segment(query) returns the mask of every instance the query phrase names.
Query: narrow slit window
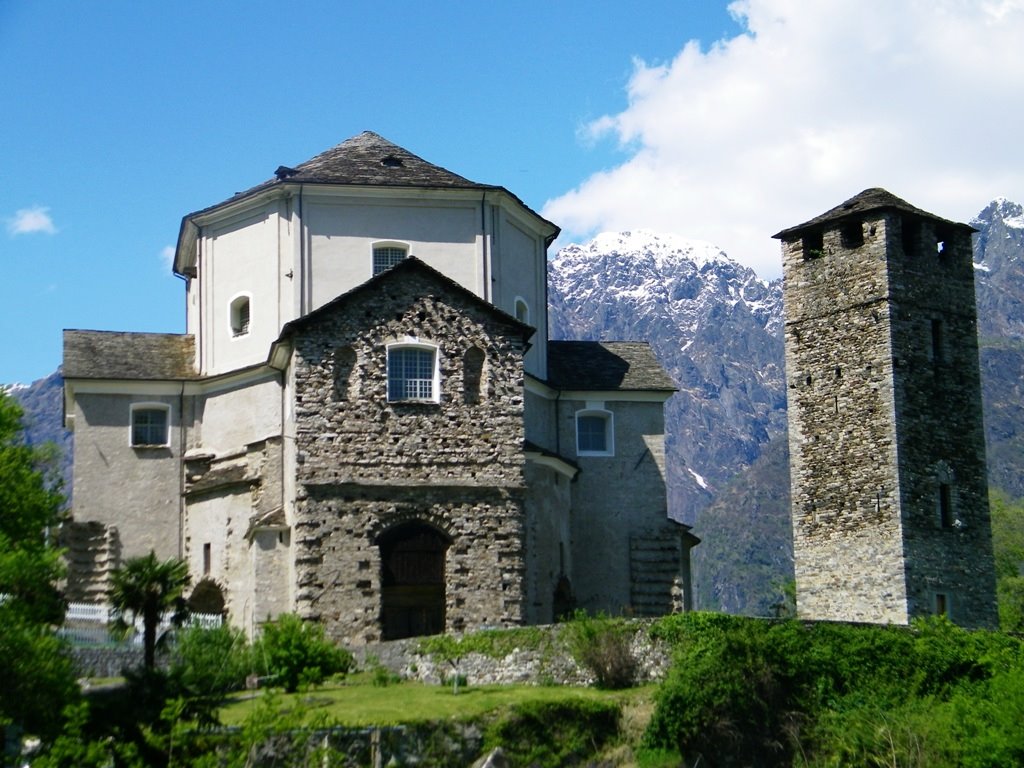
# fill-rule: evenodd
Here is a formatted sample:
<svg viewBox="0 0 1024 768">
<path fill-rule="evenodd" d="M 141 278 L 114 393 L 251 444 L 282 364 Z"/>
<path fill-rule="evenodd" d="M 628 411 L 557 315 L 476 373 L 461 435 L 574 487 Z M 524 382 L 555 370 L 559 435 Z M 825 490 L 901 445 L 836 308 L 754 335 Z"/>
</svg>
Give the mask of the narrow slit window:
<svg viewBox="0 0 1024 768">
<path fill-rule="evenodd" d="M 938 503 L 939 509 L 939 523 L 941 528 L 946 529 L 954 528 L 954 517 L 952 487 L 949 483 L 940 483 Z"/>
</svg>

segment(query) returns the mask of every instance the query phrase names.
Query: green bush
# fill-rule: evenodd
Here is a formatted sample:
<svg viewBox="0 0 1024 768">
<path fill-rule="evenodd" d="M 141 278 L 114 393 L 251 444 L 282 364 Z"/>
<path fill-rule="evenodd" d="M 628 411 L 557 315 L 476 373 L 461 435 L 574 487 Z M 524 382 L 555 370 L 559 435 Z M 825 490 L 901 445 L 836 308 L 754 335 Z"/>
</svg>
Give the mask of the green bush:
<svg viewBox="0 0 1024 768">
<path fill-rule="evenodd" d="M 353 668 L 354 660 L 351 652 L 337 646 L 325 637 L 323 627 L 319 624 L 303 621 L 293 614 L 282 614 L 275 621 L 264 626 L 262 635 L 253 650 L 255 661 L 266 675 L 271 676 L 272 682 L 292 693 L 302 686 L 319 684 L 332 675 L 346 674 Z"/>
<path fill-rule="evenodd" d="M 629 687 L 634 683 L 636 675 L 636 663 L 631 650 L 631 642 L 635 629 L 624 620 L 600 615 L 592 617 L 579 610 L 570 621 L 563 626 L 562 635 L 577 662 L 594 674 L 598 687 L 612 689 Z"/>
<path fill-rule="evenodd" d="M 248 644 L 242 632 L 227 625 L 212 629 L 191 627 L 178 633 L 171 661 L 170 674 L 174 691 L 188 702 L 186 714 L 203 722 L 216 723 L 216 708 L 228 693 L 242 689 L 252 666 L 252 658 Z"/>
<path fill-rule="evenodd" d="M 717 764 L 818 765 L 996 766 L 1022 764 L 1024 739 L 1018 724 L 1024 720 L 1024 655 L 1020 640 L 1001 633 L 966 631 L 941 618 L 917 622 L 911 628 L 783 621 L 693 615 L 660 620 L 651 634 L 672 641 L 675 651 L 673 666 L 657 694 L 655 711 L 644 737 L 649 748 L 676 748 L 684 758 Z"/>
<path fill-rule="evenodd" d="M 520 704 L 488 727 L 485 738 L 486 751 L 501 745 L 512 765 L 559 768 L 565 766 L 591 764 L 590 758 L 594 757 L 602 747 L 617 737 L 619 729 L 619 706 L 610 703 L 588 700 L 568 702 L 537 702 Z"/>
</svg>

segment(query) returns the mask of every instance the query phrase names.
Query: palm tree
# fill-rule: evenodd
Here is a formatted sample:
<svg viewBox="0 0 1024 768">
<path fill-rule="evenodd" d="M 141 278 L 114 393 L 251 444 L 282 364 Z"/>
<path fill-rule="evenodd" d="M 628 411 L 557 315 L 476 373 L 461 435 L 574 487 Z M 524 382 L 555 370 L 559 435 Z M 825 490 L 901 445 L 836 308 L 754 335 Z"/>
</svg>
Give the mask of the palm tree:
<svg viewBox="0 0 1024 768">
<path fill-rule="evenodd" d="M 172 621 L 175 625 L 180 625 L 187 613 L 183 594 L 189 583 L 187 562 L 173 557 L 163 562 L 157 560 L 155 552 L 151 551 L 148 555 L 127 559 L 120 568 L 112 572 L 109 598 L 114 607 L 123 612 L 129 612 L 135 617 L 141 616 L 143 620 L 144 665 L 147 670 L 153 669 L 155 662 L 156 633 L 162 615 L 169 610 L 174 610 Z"/>
</svg>

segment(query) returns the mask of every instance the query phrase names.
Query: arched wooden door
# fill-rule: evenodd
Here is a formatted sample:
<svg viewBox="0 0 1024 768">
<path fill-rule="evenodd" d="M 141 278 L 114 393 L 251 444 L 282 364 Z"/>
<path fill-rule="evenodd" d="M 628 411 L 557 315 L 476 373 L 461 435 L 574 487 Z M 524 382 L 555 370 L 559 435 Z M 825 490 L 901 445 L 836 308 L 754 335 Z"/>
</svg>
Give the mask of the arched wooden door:
<svg viewBox="0 0 1024 768">
<path fill-rule="evenodd" d="M 445 559 L 450 540 L 436 529 L 426 524 L 413 522 L 400 525 L 382 534 L 379 540 L 382 574 L 382 638 L 388 640 L 442 633 L 445 628 Z"/>
</svg>

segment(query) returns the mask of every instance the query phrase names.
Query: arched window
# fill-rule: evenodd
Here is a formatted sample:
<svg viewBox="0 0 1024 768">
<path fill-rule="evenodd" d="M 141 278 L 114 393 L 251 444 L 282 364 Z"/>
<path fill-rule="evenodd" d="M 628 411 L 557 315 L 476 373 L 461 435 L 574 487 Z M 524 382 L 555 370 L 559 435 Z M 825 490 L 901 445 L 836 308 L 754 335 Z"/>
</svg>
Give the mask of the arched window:
<svg viewBox="0 0 1024 768">
<path fill-rule="evenodd" d="M 613 417 L 612 412 L 599 408 L 589 408 L 576 412 L 577 454 L 581 456 L 610 456 L 614 454 L 614 440 Z"/>
<path fill-rule="evenodd" d="M 472 346 L 463 354 L 463 380 L 464 400 L 465 404 L 477 404 L 483 399 L 485 353 L 480 347 Z"/>
<path fill-rule="evenodd" d="M 165 447 L 169 445 L 169 405 L 156 403 L 137 403 L 130 406 L 131 422 L 130 445 L 134 447 Z"/>
<path fill-rule="evenodd" d="M 373 250 L 372 273 L 375 276 L 398 264 L 408 256 L 409 250 L 408 245 L 401 243 L 385 242 L 387 243 L 374 243 Z"/>
<path fill-rule="evenodd" d="M 439 378 L 436 346 L 419 343 L 401 343 L 387 346 L 387 397 L 390 402 L 408 401 L 417 402 L 439 402 Z"/>
<path fill-rule="evenodd" d="M 334 362 L 334 388 L 336 399 L 341 400 L 346 400 L 355 395 L 355 388 L 354 376 L 357 359 L 355 351 L 351 346 L 342 346 L 335 351 Z"/>
<path fill-rule="evenodd" d="M 251 315 L 250 300 L 249 294 L 243 294 L 232 299 L 229 309 L 229 320 L 232 336 L 237 337 L 249 334 Z"/>
<path fill-rule="evenodd" d="M 523 298 L 517 297 L 515 300 L 515 315 L 516 319 L 525 324 L 529 324 L 530 320 L 529 306 Z"/>
</svg>

